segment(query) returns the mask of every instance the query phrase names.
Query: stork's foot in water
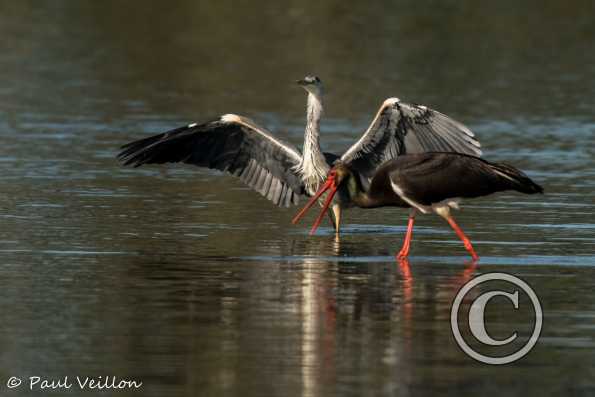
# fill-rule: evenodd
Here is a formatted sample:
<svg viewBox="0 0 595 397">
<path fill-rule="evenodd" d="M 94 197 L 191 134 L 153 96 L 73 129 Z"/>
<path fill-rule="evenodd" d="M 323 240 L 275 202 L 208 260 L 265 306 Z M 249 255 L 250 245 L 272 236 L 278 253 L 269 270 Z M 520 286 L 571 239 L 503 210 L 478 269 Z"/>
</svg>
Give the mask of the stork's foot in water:
<svg viewBox="0 0 595 397">
<path fill-rule="evenodd" d="M 400 261 L 407 258 L 410 250 L 410 245 L 411 239 L 409 235 L 408 234 L 401 249 L 396 255 L 396 259 Z"/>
<path fill-rule="evenodd" d="M 404 259 L 408 256 L 410 248 L 415 217 L 415 210 L 412 210 L 409 217 L 406 235 L 403 245 L 402 249 L 397 253 L 396 258 L 399 261 Z"/>
<path fill-rule="evenodd" d="M 396 260 L 399 261 L 406 260 L 408 257 L 408 249 L 406 250 L 402 249 L 402 250 L 398 252 L 395 256 Z"/>
<path fill-rule="evenodd" d="M 478 261 L 479 257 L 475 251 L 468 237 L 464 233 L 461 228 L 457 225 L 452 216 L 448 216 L 446 219 L 458 236 L 462 241 L 466 249 L 471 255 L 474 262 Z"/>
</svg>

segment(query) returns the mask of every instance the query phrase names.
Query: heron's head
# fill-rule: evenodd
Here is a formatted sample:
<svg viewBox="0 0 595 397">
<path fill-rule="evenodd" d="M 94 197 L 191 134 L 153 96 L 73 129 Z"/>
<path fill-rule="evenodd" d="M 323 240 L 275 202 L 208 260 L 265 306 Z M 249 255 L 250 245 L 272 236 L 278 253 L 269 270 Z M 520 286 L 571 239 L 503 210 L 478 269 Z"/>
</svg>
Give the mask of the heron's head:
<svg viewBox="0 0 595 397">
<path fill-rule="evenodd" d="M 297 84 L 301 86 L 308 92 L 314 95 L 318 96 L 322 96 L 322 83 L 319 77 L 310 75 L 308 75 L 302 79 L 297 81 Z"/>
</svg>

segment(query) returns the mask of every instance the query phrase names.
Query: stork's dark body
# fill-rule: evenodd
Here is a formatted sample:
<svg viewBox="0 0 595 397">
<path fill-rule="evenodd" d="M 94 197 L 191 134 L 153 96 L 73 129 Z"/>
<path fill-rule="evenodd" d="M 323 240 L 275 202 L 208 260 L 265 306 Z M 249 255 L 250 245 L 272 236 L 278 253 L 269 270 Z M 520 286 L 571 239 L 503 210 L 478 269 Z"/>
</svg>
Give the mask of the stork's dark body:
<svg viewBox="0 0 595 397">
<path fill-rule="evenodd" d="M 426 153 L 403 155 L 387 162 L 379 168 L 372 179 L 369 191 L 358 199 L 357 194 L 352 198 L 355 205 L 366 208 L 388 206 L 411 207 L 393 188 L 397 185 L 408 199 L 423 206 L 431 206 L 449 199 L 470 198 L 475 198 L 507 190 L 515 190 L 526 194 L 540 193 L 544 190 L 528 178 L 524 173 L 509 165 L 498 163 L 492 163 L 480 158 L 463 154 L 451 153 L 430 152 Z M 341 195 L 345 197 L 345 192 Z"/>
</svg>

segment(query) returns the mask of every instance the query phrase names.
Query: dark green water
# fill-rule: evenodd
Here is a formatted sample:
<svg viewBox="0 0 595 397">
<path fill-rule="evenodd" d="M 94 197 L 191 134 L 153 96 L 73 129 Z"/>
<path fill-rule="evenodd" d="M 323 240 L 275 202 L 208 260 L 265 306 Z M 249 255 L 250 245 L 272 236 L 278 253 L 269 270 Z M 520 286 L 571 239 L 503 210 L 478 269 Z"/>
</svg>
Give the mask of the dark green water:
<svg viewBox="0 0 595 397">
<path fill-rule="evenodd" d="M 25 387 L 6 389 L 9 377 L 115 376 L 142 380 L 141 391 L 104 391 L 102 395 L 193 396 L 442 395 L 593 395 L 595 391 L 595 112 L 595 27 L 591 2 L 521 4 L 517 2 L 381 2 L 357 5 L 337 1 L 249 3 L 179 1 L 155 6 L 146 2 L 0 2 L 0 378 L 0 395 L 42 395 Z M 487 159 L 514 163 L 547 189 L 543 197 L 506 194 L 466 202 L 456 218 L 474 242 L 482 261 L 472 266 L 455 234 L 436 216 L 418 217 L 409 265 L 395 263 L 392 254 L 400 248 L 408 214 L 402 210 L 351 211 L 346 214 L 343 239 L 336 243 L 328 227 L 310 238 L 305 227 L 289 223 L 295 210 L 278 209 L 231 177 L 186 166 L 121 168 L 114 159 L 120 144 L 178 126 L 233 111 L 253 118 L 300 146 L 304 121 L 305 93 L 292 83 L 310 72 L 319 75 L 328 87 L 322 137 L 325 150 L 341 152 L 361 134 L 386 96 L 432 106 L 468 124 L 479 136 Z M 545 317 L 541 338 L 529 355 L 509 366 L 493 367 L 475 362 L 456 347 L 449 324 L 450 305 L 459 287 L 474 276 L 499 270 L 523 277 L 541 299 Z M 507 325 L 506 311 L 491 314 L 493 330 Z M 73 388 L 52 395 L 79 395 Z"/>
</svg>

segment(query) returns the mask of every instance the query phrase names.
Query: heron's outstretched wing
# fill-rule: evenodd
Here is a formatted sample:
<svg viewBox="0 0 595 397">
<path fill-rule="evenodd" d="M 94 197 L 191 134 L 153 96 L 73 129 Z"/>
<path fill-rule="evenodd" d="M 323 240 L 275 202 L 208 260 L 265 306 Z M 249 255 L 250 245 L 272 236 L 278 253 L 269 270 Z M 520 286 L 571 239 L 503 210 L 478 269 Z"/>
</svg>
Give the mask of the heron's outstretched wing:
<svg viewBox="0 0 595 397">
<path fill-rule="evenodd" d="M 409 104 L 401 101 L 397 98 L 388 98 L 382 105 L 372 123 L 361 138 L 341 156 L 341 161 L 348 163 L 365 177 L 370 179 L 378 167 L 385 162 L 402 154 L 429 152 L 455 152 L 477 156 L 481 155 L 480 145 L 471 130 L 462 124 L 439 112 L 422 105 Z"/>
<path fill-rule="evenodd" d="M 300 195 L 304 194 L 304 188 L 300 177 L 293 169 L 301 160 L 301 154 L 291 145 L 276 138 L 270 133 L 247 118 L 229 114 L 217 120 L 200 125 L 193 124 L 130 143 L 122 147 L 122 151 L 117 157 L 126 165 L 134 165 L 172 163 L 181 162 L 228 172 L 238 177 L 249 186 L 276 205 L 289 207 L 298 203 Z"/>
</svg>

